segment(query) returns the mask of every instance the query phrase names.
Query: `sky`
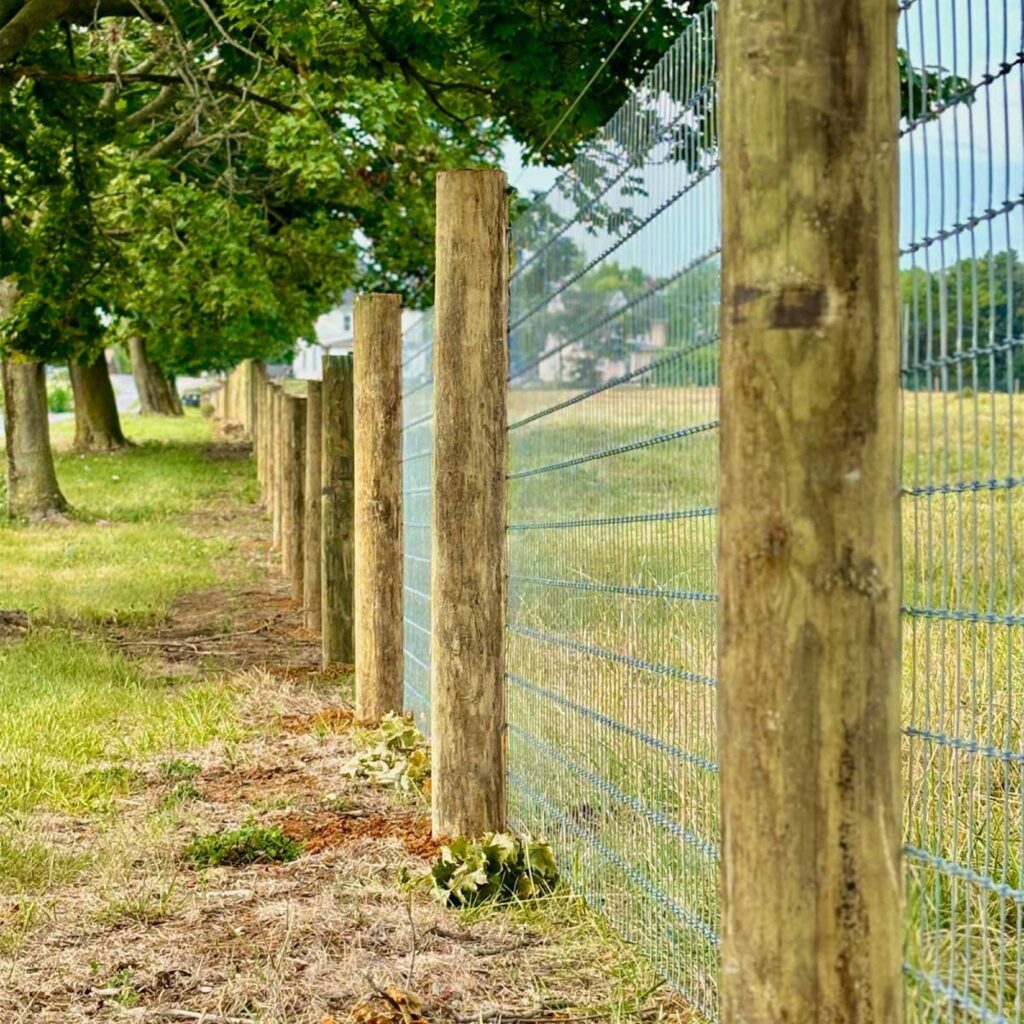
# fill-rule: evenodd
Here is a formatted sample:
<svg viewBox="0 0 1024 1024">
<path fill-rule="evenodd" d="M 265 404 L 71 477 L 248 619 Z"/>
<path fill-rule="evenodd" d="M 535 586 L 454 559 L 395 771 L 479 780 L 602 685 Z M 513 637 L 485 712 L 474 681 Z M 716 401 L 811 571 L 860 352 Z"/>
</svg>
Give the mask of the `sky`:
<svg viewBox="0 0 1024 1024">
<path fill-rule="evenodd" d="M 1024 71 L 1017 61 L 1024 48 L 1024 17 L 1020 0 L 914 0 L 900 15 L 897 44 L 908 52 L 915 67 L 940 68 L 978 84 L 988 75 L 994 80 L 976 89 L 972 103 L 955 105 L 900 139 L 900 244 L 903 249 L 978 217 L 980 224 L 902 256 L 901 265 L 928 265 L 931 269 L 965 258 L 1011 247 L 1024 252 Z M 707 247 L 706 232 L 718 215 L 717 180 L 706 181 L 651 222 L 635 242 L 628 242 L 611 257 L 624 265 L 637 265 L 652 277 L 670 274 Z M 522 168 L 521 147 L 511 142 L 505 146 L 503 163 L 511 183 L 522 192 L 549 189 L 558 173 L 548 168 Z M 665 165 L 645 171 L 648 192 L 664 194 L 674 186 L 667 186 Z M 574 230 L 573 237 L 589 252 L 600 252 L 609 240 Z M 1010 213 L 989 217 L 986 212 L 1007 205 Z M 673 173 L 680 183 L 685 181 L 685 170 L 677 165 Z M 696 236 L 691 245 L 681 236 L 687 233 Z"/>
</svg>

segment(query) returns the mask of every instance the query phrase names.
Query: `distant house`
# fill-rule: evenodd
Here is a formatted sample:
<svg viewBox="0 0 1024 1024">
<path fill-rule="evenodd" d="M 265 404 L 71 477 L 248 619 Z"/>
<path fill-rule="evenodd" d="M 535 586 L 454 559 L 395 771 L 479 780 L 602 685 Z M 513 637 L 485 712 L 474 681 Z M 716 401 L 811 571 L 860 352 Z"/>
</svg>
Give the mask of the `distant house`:
<svg viewBox="0 0 1024 1024">
<path fill-rule="evenodd" d="M 324 355 L 344 355 L 352 352 L 354 337 L 354 311 L 355 291 L 347 290 L 338 306 L 318 318 L 314 326 L 315 336 L 313 340 L 299 339 L 296 345 L 296 353 L 292 365 L 293 374 L 297 379 L 321 380 Z M 426 315 L 418 311 L 402 311 L 402 326 L 403 334 L 418 324 Z"/>
<path fill-rule="evenodd" d="M 322 365 L 325 353 L 329 355 L 339 355 L 351 353 L 353 345 L 354 304 L 355 293 L 349 289 L 343 294 L 341 302 L 336 308 L 318 318 L 314 326 L 315 336 L 313 340 L 301 339 L 297 343 L 295 357 L 293 361 L 293 371 L 296 378 L 319 380 L 322 375 Z"/>
<path fill-rule="evenodd" d="M 668 341 L 668 316 L 662 296 L 656 293 L 644 300 L 641 317 L 625 318 L 627 335 L 622 337 L 623 320 L 614 315 L 630 304 L 622 290 L 607 294 L 599 309 L 604 329 L 567 343 L 562 334 L 551 332 L 546 336 L 543 356 L 537 366 L 537 380 L 551 386 L 595 386 L 627 374 L 638 377 L 638 383 L 646 383 L 642 372 L 666 352 Z M 565 313 L 565 306 L 561 296 L 556 296 L 547 307 L 547 313 L 557 315 Z"/>
</svg>

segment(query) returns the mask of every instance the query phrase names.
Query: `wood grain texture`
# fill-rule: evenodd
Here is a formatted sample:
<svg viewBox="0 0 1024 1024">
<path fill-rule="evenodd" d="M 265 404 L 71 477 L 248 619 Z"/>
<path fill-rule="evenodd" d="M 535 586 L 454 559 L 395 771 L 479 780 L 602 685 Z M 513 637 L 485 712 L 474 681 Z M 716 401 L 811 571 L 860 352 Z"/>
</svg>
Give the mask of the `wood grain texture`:
<svg viewBox="0 0 1024 1024">
<path fill-rule="evenodd" d="M 282 425 L 284 436 L 282 451 L 283 464 L 282 483 L 282 572 L 290 581 L 292 597 L 300 602 L 302 598 L 304 491 L 305 469 L 305 397 L 285 392 L 283 399 L 283 410 Z"/>
<path fill-rule="evenodd" d="M 306 411 L 305 486 L 304 547 L 303 596 L 304 618 L 306 628 L 317 631 L 321 628 L 321 512 L 322 491 L 321 472 L 322 446 L 322 384 L 317 381 L 310 381 L 307 386 Z"/>
<path fill-rule="evenodd" d="M 431 617 L 432 828 L 435 836 L 473 835 L 505 828 L 506 731 L 504 643 L 505 620 L 506 410 L 508 292 L 508 217 L 505 173 L 495 170 L 442 171 L 437 180 L 436 294 Z"/>
<path fill-rule="evenodd" d="M 272 546 L 277 550 L 281 544 L 283 484 L 283 469 L 284 463 L 283 452 L 284 436 L 283 425 L 284 408 L 282 384 L 275 382 L 271 408 L 272 426 L 271 446 L 272 450 L 271 483 L 272 498 L 271 505 L 272 531 Z"/>
<path fill-rule="evenodd" d="M 900 594 L 898 424 L 896 4 L 875 0 L 814 4 L 792 0 L 734 0 L 722 6 L 720 35 L 723 232 L 720 525 L 720 672 L 719 727 L 723 845 L 722 1017 L 725 1024 L 898 1024 L 902 1016 L 899 772 Z"/>
<path fill-rule="evenodd" d="M 322 389 L 322 490 L 321 513 L 322 599 L 322 661 L 325 668 L 338 664 L 354 664 L 355 656 L 353 589 L 354 585 L 354 404 L 352 355 L 329 357 L 324 366 Z"/>
<path fill-rule="evenodd" d="M 402 601 L 403 563 L 401 500 L 402 496 L 402 461 L 401 300 L 397 294 L 371 294 L 356 297 L 354 317 L 355 471 L 355 580 L 354 587 L 356 694 L 356 720 L 364 724 L 377 723 L 386 713 L 402 709 L 403 627 Z"/>
</svg>

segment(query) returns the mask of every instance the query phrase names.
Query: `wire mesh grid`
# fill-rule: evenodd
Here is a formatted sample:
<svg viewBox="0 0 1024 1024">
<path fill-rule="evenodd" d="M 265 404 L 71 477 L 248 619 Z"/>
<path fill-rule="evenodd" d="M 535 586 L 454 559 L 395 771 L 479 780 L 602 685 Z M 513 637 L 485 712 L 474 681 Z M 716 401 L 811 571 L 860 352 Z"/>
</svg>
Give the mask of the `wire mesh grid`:
<svg viewBox="0 0 1024 1024">
<path fill-rule="evenodd" d="M 901 283 L 904 437 L 904 741 L 907 910 L 907 1020 L 913 1024 L 938 1021 L 1020 1022 L 1024 1013 L 1024 878 L 1024 735 L 1024 570 L 1019 555 L 1024 508 L 1021 470 L 1024 363 L 1024 267 L 1020 255 L 1024 231 L 1024 46 L 1021 5 L 1004 0 L 913 0 L 903 5 L 897 34 L 904 82 L 901 136 Z"/>
<path fill-rule="evenodd" d="M 404 610 L 404 705 L 424 732 L 429 732 L 430 684 L 430 625 L 431 487 L 433 444 L 433 314 L 428 312 L 412 324 L 403 335 L 403 506 L 404 558 L 403 602 Z"/>
<path fill-rule="evenodd" d="M 715 697 L 717 384 L 720 235 L 713 8 L 708 6 L 549 193 L 531 202 L 515 221 L 510 334 L 509 610 L 508 633 L 510 817 L 516 827 L 548 835 L 578 889 L 643 948 L 708 1021 L 717 1020 L 719 884 Z M 1024 570 L 1018 557 L 1024 508 L 1024 396 L 1024 33 L 1019 5 L 993 0 L 902 0 L 897 43 L 901 77 L 900 292 L 903 359 L 904 733 L 907 1021 L 911 1024 L 1018 1024 L 1024 1016 Z M 426 317 L 405 339 L 406 701 L 423 725 L 429 708 L 429 563 L 432 318 Z"/>
<path fill-rule="evenodd" d="M 595 141 L 591 142 L 546 195 L 531 202 L 512 228 L 515 263 L 511 290 L 509 426 L 509 592 L 507 648 L 511 820 L 519 827 L 549 836 L 578 888 L 648 953 L 696 1007 L 715 1017 L 718 952 L 718 789 L 715 759 L 715 538 L 719 252 L 719 187 L 715 124 L 714 12 L 701 13 Z"/>
</svg>

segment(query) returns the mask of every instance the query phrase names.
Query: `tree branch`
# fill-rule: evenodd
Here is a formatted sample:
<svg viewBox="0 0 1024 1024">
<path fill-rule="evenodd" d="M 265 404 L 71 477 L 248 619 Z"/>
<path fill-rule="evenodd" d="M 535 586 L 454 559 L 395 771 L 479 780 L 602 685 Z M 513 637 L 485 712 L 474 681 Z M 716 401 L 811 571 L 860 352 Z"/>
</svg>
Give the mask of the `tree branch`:
<svg viewBox="0 0 1024 1024">
<path fill-rule="evenodd" d="M 76 84 L 101 84 L 109 82 L 134 83 L 143 82 L 171 86 L 187 84 L 186 79 L 178 74 L 136 73 L 91 73 L 53 69 L 36 66 L 18 66 L 0 69 L 0 78 L 18 79 L 50 79 Z M 204 86 L 215 92 L 225 93 L 275 110 L 280 113 L 292 113 L 295 109 L 287 104 L 254 92 L 248 88 L 210 78 L 200 79 Z"/>
<path fill-rule="evenodd" d="M 4 0 L 3 13 L 9 17 L 0 29 L 0 64 L 7 63 L 23 50 L 36 33 L 61 20 L 65 20 L 78 24 L 92 24 L 95 20 L 108 17 L 147 17 L 151 20 L 160 20 L 159 15 L 151 13 L 141 6 L 128 0 L 31 0 L 19 5 Z"/>
<path fill-rule="evenodd" d="M 388 61 L 399 67 L 407 78 L 417 82 L 437 109 L 451 119 L 460 124 L 466 124 L 469 118 L 462 117 L 447 108 L 441 101 L 435 84 L 421 74 L 409 59 L 400 54 L 374 24 L 366 7 L 358 0 L 349 0 L 350 4 L 364 25 L 368 33 L 381 49 Z"/>
</svg>

